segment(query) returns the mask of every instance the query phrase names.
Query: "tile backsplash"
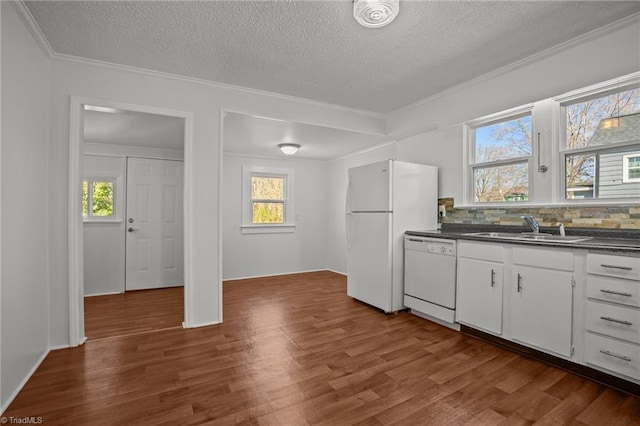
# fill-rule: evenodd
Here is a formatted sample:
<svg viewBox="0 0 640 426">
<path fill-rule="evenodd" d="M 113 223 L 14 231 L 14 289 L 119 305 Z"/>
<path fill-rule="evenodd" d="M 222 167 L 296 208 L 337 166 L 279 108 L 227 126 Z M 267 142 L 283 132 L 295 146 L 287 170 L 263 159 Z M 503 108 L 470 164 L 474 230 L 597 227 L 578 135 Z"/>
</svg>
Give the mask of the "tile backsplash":
<svg viewBox="0 0 640 426">
<path fill-rule="evenodd" d="M 446 216 L 440 219 L 442 223 L 456 223 L 494 225 L 523 225 L 522 215 L 529 215 L 534 216 L 541 226 L 553 226 L 558 222 L 563 223 L 566 227 L 589 228 L 628 229 L 640 229 L 640 205 L 609 206 L 591 207 L 549 207 L 527 208 L 453 208 L 454 198 L 442 198 L 438 200 L 438 205 L 445 205 Z"/>
</svg>

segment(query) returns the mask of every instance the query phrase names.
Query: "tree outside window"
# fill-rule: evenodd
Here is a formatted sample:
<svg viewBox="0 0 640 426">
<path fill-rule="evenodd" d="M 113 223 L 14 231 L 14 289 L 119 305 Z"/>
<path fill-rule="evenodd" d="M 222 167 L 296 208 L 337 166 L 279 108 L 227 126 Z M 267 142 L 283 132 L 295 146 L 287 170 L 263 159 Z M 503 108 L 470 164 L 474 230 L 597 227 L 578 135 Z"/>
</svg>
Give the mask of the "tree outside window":
<svg viewBox="0 0 640 426">
<path fill-rule="evenodd" d="M 473 138 L 474 160 L 472 165 L 474 188 L 474 202 L 502 202 L 527 201 L 529 191 L 528 162 L 532 152 L 531 142 L 532 126 L 530 113 L 519 117 L 510 117 L 498 122 L 473 127 Z"/>
<path fill-rule="evenodd" d="M 285 214 L 284 210 L 285 196 L 286 178 L 282 177 L 264 176 L 252 175 L 251 180 L 252 215 L 254 224 L 283 224 L 285 221 Z"/>
<path fill-rule="evenodd" d="M 565 105 L 565 119 L 566 123 L 564 163 L 565 171 L 565 199 L 624 197 L 638 196 L 638 188 L 626 184 L 633 183 L 622 172 L 627 166 L 624 154 L 630 150 L 637 150 L 640 145 L 640 89 L 634 88 L 595 97 Z M 629 148 L 629 143 L 635 141 L 639 144 Z"/>
<path fill-rule="evenodd" d="M 102 218 L 109 217 L 114 215 L 114 181 L 83 180 L 82 185 L 82 212 L 84 218 Z"/>
</svg>

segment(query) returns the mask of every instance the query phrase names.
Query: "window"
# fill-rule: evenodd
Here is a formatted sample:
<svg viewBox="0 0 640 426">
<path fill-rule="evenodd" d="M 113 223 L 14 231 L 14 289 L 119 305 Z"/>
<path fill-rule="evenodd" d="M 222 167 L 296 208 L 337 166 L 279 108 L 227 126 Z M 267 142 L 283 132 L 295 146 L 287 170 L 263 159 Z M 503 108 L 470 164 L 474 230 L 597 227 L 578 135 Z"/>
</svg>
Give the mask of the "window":
<svg viewBox="0 0 640 426">
<path fill-rule="evenodd" d="M 88 179 L 82 181 L 82 212 L 84 220 L 114 219 L 115 214 L 114 196 L 116 184 L 115 180 L 97 179 Z"/>
<path fill-rule="evenodd" d="M 468 177 L 471 181 L 472 194 L 468 197 L 475 203 L 505 203 L 523 201 L 529 201 L 529 165 L 532 152 L 532 125 L 531 106 L 489 117 L 477 120 L 467 124 L 468 146 Z"/>
<path fill-rule="evenodd" d="M 627 154 L 623 156 L 623 183 L 640 182 L 640 152 L 636 152 L 631 154 Z"/>
<path fill-rule="evenodd" d="M 285 192 L 286 182 L 286 176 L 277 176 L 252 174 L 251 181 L 252 224 L 285 224 L 285 210 L 284 208 L 286 200 Z"/>
<path fill-rule="evenodd" d="M 560 153 L 563 158 L 564 176 L 564 191 L 566 200 L 587 199 L 626 198 L 640 196 L 640 108 L 640 89 L 636 86 L 603 90 L 565 102 L 561 106 L 564 117 L 564 142 L 561 146 Z"/>
<path fill-rule="evenodd" d="M 252 166 L 243 166 L 243 216 L 242 233 L 251 233 L 294 232 L 293 216 L 293 202 L 292 191 L 294 174 L 292 169 L 272 168 Z"/>
</svg>

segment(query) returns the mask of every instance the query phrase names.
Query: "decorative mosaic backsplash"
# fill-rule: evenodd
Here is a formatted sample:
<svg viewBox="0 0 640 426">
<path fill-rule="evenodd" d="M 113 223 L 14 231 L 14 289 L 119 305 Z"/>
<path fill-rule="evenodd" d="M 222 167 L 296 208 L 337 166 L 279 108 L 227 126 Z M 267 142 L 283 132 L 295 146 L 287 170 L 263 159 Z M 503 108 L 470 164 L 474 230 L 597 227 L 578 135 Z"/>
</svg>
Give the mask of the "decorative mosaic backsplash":
<svg viewBox="0 0 640 426">
<path fill-rule="evenodd" d="M 506 209 L 496 208 L 477 208 L 467 209 L 453 208 L 454 198 L 440 198 L 439 205 L 445 204 L 446 216 L 441 219 L 442 223 L 457 223 L 495 225 L 512 225 L 519 226 L 523 225 L 522 215 L 531 215 L 543 226 L 553 226 L 557 223 L 563 223 L 565 227 L 589 228 L 628 229 L 640 229 L 640 205 L 589 207 L 510 208 Z"/>
</svg>

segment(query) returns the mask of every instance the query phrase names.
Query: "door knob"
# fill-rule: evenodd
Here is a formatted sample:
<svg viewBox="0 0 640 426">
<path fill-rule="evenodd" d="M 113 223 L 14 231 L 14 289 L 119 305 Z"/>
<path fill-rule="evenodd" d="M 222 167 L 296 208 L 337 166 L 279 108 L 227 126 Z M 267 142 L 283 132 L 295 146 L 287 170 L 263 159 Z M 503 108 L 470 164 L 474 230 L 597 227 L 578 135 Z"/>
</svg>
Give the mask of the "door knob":
<svg viewBox="0 0 640 426">
<path fill-rule="evenodd" d="M 129 229 L 128 227 L 128 232 L 134 232 L 139 230 L 137 229 L 135 229 L 131 227 Z"/>
<path fill-rule="evenodd" d="M 133 218 L 129 218 L 128 221 L 129 223 L 133 223 L 134 221 L 134 219 Z"/>
</svg>

